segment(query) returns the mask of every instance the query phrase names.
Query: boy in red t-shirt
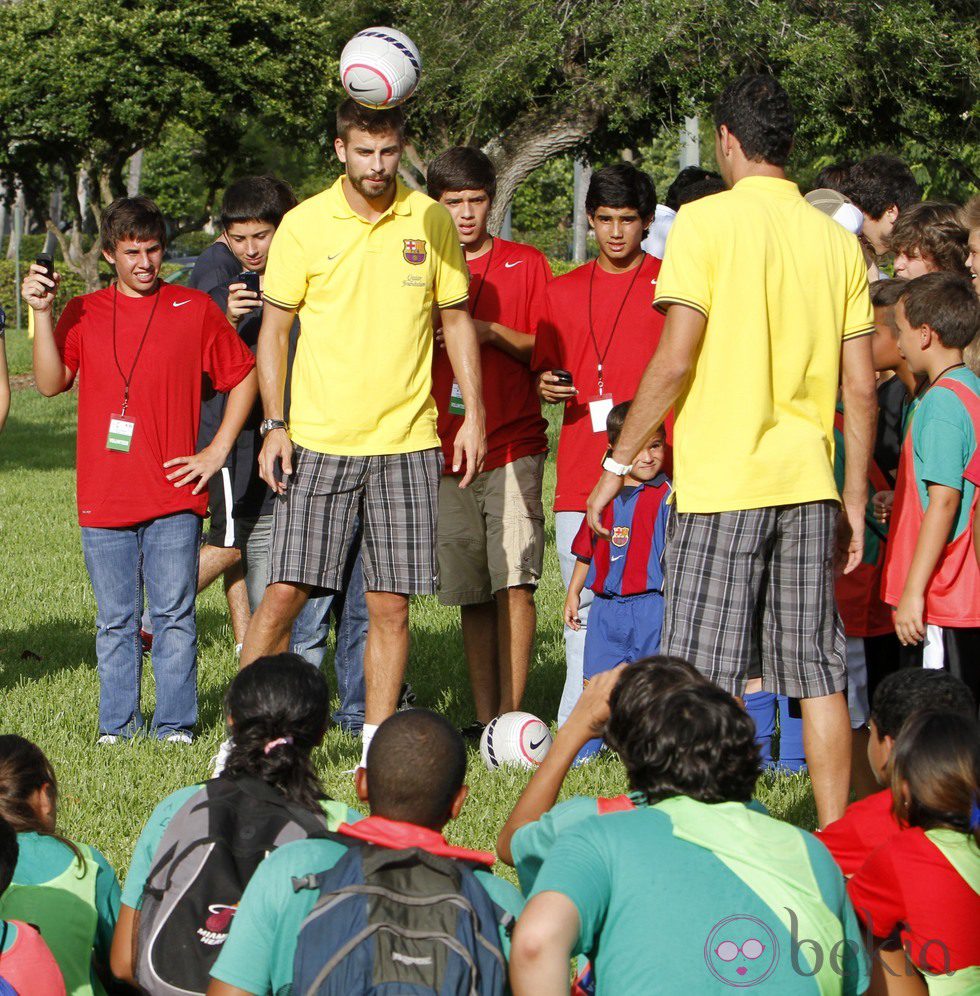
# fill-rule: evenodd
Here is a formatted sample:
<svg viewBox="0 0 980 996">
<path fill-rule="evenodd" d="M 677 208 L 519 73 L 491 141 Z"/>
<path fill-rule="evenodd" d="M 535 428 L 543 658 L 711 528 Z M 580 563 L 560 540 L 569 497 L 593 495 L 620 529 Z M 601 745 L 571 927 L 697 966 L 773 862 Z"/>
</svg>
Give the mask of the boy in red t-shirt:
<svg viewBox="0 0 980 996">
<path fill-rule="evenodd" d="M 112 287 L 71 299 L 54 329 L 52 308 L 60 277 L 34 265 L 23 283 L 23 297 L 35 313 L 34 374 L 39 391 L 48 397 L 70 390 L 78 375 L 77 496 L 84 554 L 97 604 L 97 653 L 100 682 L 99 743 L 113 743 L 133 736 L 143 725 L 140 704 L 141 647 L 139 629 L 144 584 L 154 629 L 153 664 L 157 692 L 152 735 L 171 742 L 190 743 L 197 714 L 195 601 L 202 520 L 207 510 L 207 482 L 224 464 L 257 395 L 253 356 L 215 304 L 203 293 L 159 281 L 166 225 L 158 207 L 145 197 L 116 199 L 104 212 L 99 233 L 105 259 L 114 266 L 117 280 Z M 212 443 L 195 454 L 204 373 L 229 398 L 224 417 Z"/>
<path fill-rule="evenodd" d="M 570 547 L 584 519 L 588 498 L 607 447 L 605 419 L 615 404 L 633 397 L 646 367 L 658 345 L 664 318 L 651 306 L 661 261 L 644 253 L 640 245 L 649 228 L 656 208 L 656 192 L 651 178 L 628 163 L 620 163 L 595 172 L 586 195 L 586 210 L 599 250 L 598 258 L 552 281 L 546 292 L 545 310 L 538 327 L 531 367 L 540 373 L 537 387 L 543 401 L 564 406 L 557 458 L 557 478 L 554 503 L 556 544 L 563 580 L 567 590 L 576 561 Z M 559 726 L 568 716 L 582 690 L 584 649 L 592 592 L 584 591 L 579 608 L 580 630 L 564 627 L 567 678 L 558 711 Z M 669 417 L 665 428 L 670 443 L 672 422 Z"/>
<path fill-rule="evenodd" d="M 496 173 L 490 159 L 476 148 L 456 146 L 441 154 L 427 169 L 427 193 L 446 207 L 454 221 L 470 274 L 469 307 L 480 339 L 488 453 L 482 470 L 465 490 L 458 485 L 465 468 L 452 472 L 454 443 L 463 423 L 463 399 L 439 331 L 433 363 L 433 396 L 438 408 L 437 427 L 446 462 L 440 487 L 438 516 L 439 602 L 461 608 L 461 626 L 477 720 L 462 733 L 477 740 L 486 724 L 498 715 L 519 709 L 527 679 L 536 625 L 535 590 L 542 574 L 544 546 L 543 473 L 547 449 L 546 426 L 529 364 L 551 270 L 543 254 L 531 246 L 490 235 L 487 224 L 496 186 Z"/>
</svg>

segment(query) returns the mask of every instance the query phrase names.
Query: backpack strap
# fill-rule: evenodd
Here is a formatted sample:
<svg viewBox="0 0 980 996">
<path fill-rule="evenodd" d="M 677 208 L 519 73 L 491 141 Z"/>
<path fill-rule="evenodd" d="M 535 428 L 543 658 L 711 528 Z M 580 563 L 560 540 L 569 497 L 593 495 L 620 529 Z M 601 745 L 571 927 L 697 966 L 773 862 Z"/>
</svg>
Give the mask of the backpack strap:
<svg viewBox="0 0 980 996">
<path fill-rule="evenodd" d="M 206 789 L 212 784 L 223 780 L 236 786 L 242 791 L 256 799 L 278 806 L 287 811 L 292 818 L 310 837 L 319 839 L 326 835 L 326 815 L 320 810 L 315 813 L 285 798 L 275 789 L 260 779 L 249 775 L 220 777 L 207 784 Z"/>
<path fill-rule="evenodd" d="M 615 797 L 597 798 L 597 811 L 598 815 L 602 815 L 614 812 L 634 810 L 636 807 L 629 795 L 623 794 Z"/>
</svg>

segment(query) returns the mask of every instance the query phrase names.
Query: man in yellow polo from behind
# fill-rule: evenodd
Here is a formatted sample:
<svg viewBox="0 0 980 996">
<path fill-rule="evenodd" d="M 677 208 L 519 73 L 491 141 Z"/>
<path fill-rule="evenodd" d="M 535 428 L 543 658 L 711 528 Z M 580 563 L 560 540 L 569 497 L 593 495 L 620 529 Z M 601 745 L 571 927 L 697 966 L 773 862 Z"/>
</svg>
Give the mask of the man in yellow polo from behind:
<svg viewBox="0 0 980 996">
<path fill-rule="evenodd" d="M 401 109 L 370 110 L 348 99 L 338 108 L 335 150 L 347 172 L 330 187 L 286 214 L 273 239 L 262 289 L 266 305 L 256 354 L 264 413 L 260 474 L 279 496 L 274 513 L 269 584 L 249 627 L 240 659 L 243 667 L 262 655 L 287 650 L 291 626 L 312 590 L 339 590 L 358 515 L 363 527 L 362 555 L 369 623 L 364 665 L 366 693 L 362 765 L 376 727 L 395 710 L 408 658 L 408 596 L 436 591 L 435 525 L 442 462 L 431 383 L 434 311 L 438 308 L 450 360 L 464 400 L 466 415 L 455 444 L 454 471 L 466 466 L 459 486 L 465 487 L 482 466 L 486 447 L 478 339 L 467 308 L 468 272 L 449 211 L 421 193 L 407 189 L 396 177 L 404 142 L 404 118 Z M 292 371 L 289 422 L 285 421 L 283 399 L 289 329 L 297 312 L 302 326 Z"/>
</svg>

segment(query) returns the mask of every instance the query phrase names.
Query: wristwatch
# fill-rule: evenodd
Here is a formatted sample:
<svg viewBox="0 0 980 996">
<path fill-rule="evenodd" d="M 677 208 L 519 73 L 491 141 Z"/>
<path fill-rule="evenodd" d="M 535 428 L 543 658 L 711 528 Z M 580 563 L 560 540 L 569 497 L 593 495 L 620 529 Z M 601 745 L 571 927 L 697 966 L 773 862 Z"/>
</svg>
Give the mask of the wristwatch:
<svg viewBox="0 0 980 996">
<path fill-rule="evenodd" d="M 276 429 L 288 429 L 287 421 L 279 419 L 267 419 L 262 420 L 259 428 L 260 432 L 260 436 L 264 439 L 268 433 Z"/>
<path fill-rule="evenodd" d="M 632 469 L 633 464 L 622 464 L 616 461 L 612 456 L 612 450 L 610 447 L 606 452 L 602 461 L 602 468 L 607 471 L 617 476 L 622 477 L 628 476 Z"/>
</svg>

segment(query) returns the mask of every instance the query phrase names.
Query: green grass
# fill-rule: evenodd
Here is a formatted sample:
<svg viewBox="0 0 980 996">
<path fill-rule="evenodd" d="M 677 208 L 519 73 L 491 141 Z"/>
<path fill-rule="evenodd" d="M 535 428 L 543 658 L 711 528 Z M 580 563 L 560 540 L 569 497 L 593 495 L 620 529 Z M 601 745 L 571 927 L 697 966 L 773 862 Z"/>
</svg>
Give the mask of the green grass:
<svg viewBox="0 0 980 996">
<path fill-rule="evenodd" d="M 203 594 L 198 605 L 200 718 L 198 739 L 188 748 L 143 741 L 112 750 L 95 746 L 98 686 L 94 647 L 94 601 L 82 559 L 74 496 L 74 450 L 75 394 L 45 400 L 29 388 L 14 391 L 10 418 L 0 441 L 0 544 L 4 554 L 0 585 L 0 731 L 19 733 L 39 744 L 52 760 L 60 781 L 59 831 L 100 848 L 123 876 L 138 833 L 155 804 L 173 790 L 206 777 L 210 759 L 223 735 L 222 694 L 236 671 L 232 637 L 218 586 Z M 426 597 L 413 605 L 410 676 L 420 704 L 442 711 L 459 725 L 472 720 L 457 614 Z M 548 554 L 538 600 L 538 639 L 524 708 L 552 722 L 564 675 L 561 617 L 563 594 L 554 547 L 553 518 L 547 522 Z M 523 771 L 489 773 L 474 749 L 469 760 L 470 799 L 447 835 L 456 842 L 488 849 L 529 776 Z M 766 776 L 759 784 L 759 796 L 774 814 L 811 829 L 816 821 L 807 777 Z M 316 758 L 329 794 L 354 805 L 351 777 L 341 774 L 359 759 L 359 742 L 332 729 Z M 615 795 L 627 787 L 618 760 L 608 756 L 569 774 L 564 793 Z M 25 335 L 11 332 L 7 341 L 12 373 L 29 371 L 29 347 Z M 144 711 L 152 711 L 153 689 L 149 672 L 144 687 Z M 549 462 L 546 485 L 548 499 L 554 487 L 554 466 Z"/>
</svg>

